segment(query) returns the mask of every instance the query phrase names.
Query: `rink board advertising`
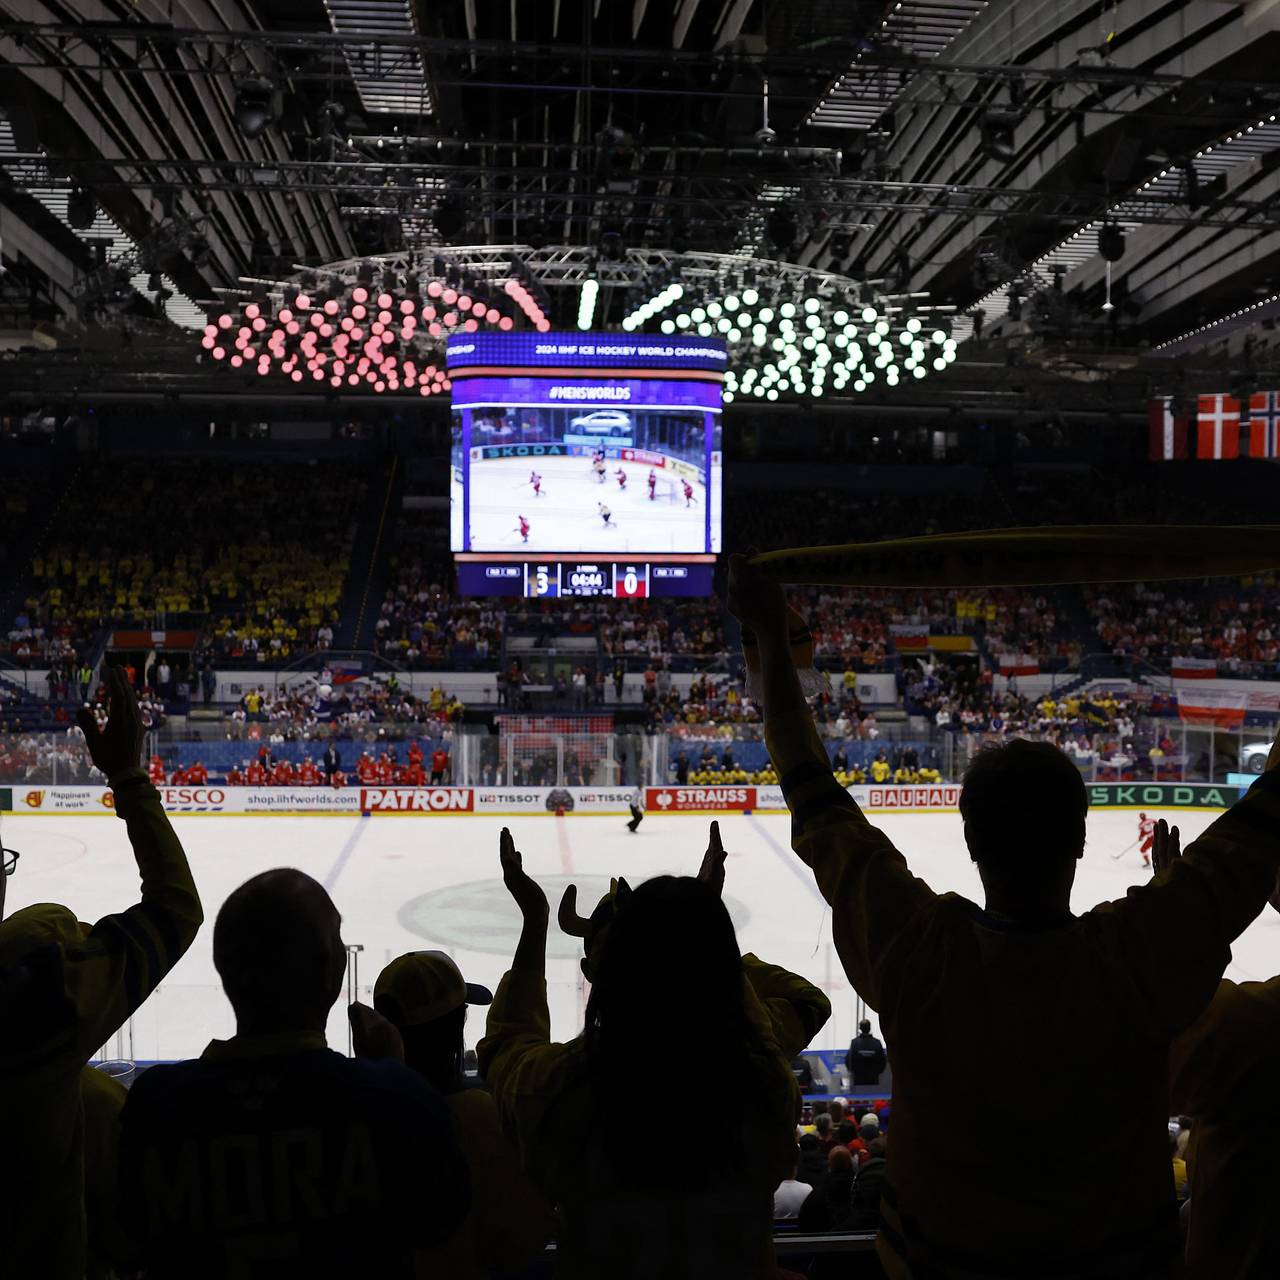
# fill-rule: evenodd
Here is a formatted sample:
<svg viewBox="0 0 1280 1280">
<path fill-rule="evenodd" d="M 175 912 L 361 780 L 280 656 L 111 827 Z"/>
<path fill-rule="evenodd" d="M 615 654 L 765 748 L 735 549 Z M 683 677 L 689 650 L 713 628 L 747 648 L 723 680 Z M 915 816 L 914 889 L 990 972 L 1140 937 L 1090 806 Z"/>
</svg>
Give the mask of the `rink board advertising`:
<svg viewBox="0 0 1280 1280">
<path fill-rule="evenodd" d="M 721 549 L 721 397 L 727 353 L 719 339 L 585 333 L 476 333 L 450 337 L 446 354 L 452 383 L 451 546 L 458 559 L 459 587 L 464 594 L 551 596 L 703 595 L 710 592 L 713 558 Z"/>
</svg>

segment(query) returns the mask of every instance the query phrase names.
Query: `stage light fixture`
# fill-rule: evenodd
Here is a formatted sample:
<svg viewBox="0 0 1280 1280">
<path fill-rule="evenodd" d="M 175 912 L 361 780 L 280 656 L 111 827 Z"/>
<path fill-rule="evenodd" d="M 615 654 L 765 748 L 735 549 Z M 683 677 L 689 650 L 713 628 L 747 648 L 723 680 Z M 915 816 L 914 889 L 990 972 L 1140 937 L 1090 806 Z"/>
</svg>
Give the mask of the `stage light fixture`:
<svg viewBox="0 0 1280 1280">
<path fill-rule="evenodd" d="M 1100 229 L 1098 235 L 1098 249 L 1103 258 L 1109 262 L 1119 261 L 1124 255 L 1126 244 L 1125 232 L 1117 223 L 1107 222 Z"/>
<path fill-rule="evenodd" d="M 265 80 L 250 79 L 242 81 L 237 85 L 234 101 L 234 118 L 241 135 L 249 140 L 259 139 L 279 117 L 280 99 L 272 83 Z"/>
<path fill-rule="evenodd" d="M 67 204 L 67 219 L 70 226 L 77 230 L 87 230 L 92 226 L 97 216 L 98 206 L 94 195 L 87 187 L 75 186 L 69 192 Z"/>
</svg>

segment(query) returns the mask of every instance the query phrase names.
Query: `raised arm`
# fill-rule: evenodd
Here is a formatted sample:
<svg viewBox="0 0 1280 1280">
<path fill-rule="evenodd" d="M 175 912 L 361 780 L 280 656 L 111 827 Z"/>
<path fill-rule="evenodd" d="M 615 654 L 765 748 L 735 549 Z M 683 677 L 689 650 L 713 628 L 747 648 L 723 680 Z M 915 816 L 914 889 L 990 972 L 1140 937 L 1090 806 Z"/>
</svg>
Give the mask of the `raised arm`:
<svg viewBox="0 0 1280 1280">
<path fill-rule="evenodd" d="M 522 912 L 522 929 L 510 969 L 500 982 L 488 1012 L 485 1035 L 476 1047 L 479 1068 L 491 1090 L 503 1128 L 518 1145 L 525 1168 L 545 1190 L 551 1153 L 539 1136 L 543 1122 L 560 1094 L 575 1051 L 574 1046 L 551 1042 L 545 975 L 545 953 L 549 913 L 548 902 L 541 888 L 526 873 L 509 831 L 504 827 L 500 840 L 500 858 L 505 885 Z"/>
<path fill-rule="evenodd" d="M 813 869 L 819 889 L 833 910 L 833 934 L 838 954 L 857 991 L 874 1009 L 879 1007 L 882 961 L 914 917 L 936 900 L 928 886 L 910 873 L 903 858 L 884 833 L 869 823 L 846 789 L 836 781 L 801 688 L 791 655 L 791 626 L 782 588 L 752 568 L 745 557 L 735 555 L 731 558 L 728 607 L 744 628 L 744 649 L 758 653 L 764 709 L 766 742 L 792 817 L 792 848 Z"/>
<path fill-rule="evenodd" d="M 1268 903 L 1278 904 L 1277 881 L 1280 871 L 1280 741 L 1276 739 L 1265 771 L 1244 797 L 1213 822 L 1181 855 L 1177 830 L 1159 822 L 1155 842 L 1155 877 L 1147 884 L 1131 889 L 1124 899 L 1094 909 L 1100 921 L 1113 923 L 1123 931 L 1132 953 L 1144 961 L 1134 969 L 1150 994 L 1150 1010 L 1167 1032 L 1179 1032 L 1197 1018 L 1214 997 L 1223 971 L 1231 958 L 1230 945 Z"/>
<path fill-rule="evenodd" d="M 114 668 L 108 673 L 109 718 L 100 731 L 90 710 L 82 709 L 76 716 L 93 760 L 112 788 L 116 814 L 124 821 L 141 876 L 141 901 L 123 912 L 104 917 L 95 924 L 81 946 L 66 948 L 64 975 L 67 993 L 76 1007 L 78 1049 L 86 1058 L 105 1042 L 145 1000 L 191 945 L 204 917 L 185 853 L 164 811 L 159 794 L 139 765 L 144 733 L 136 697 L 122 668 Z"/>
<path fill-rule="evenodd" d="M 765 963 L 753 954 L 747 953 L 742 956 L 744 977 L 750 999 L 759 1012 L 762 1028 L 783 1056 L 789 1060 L 799 1054 L 813 1039 L 830 1018 L 831 1006 L 827 995 L 807 979 L 782 967 Z M 718 820 L 710 823 L 709 842 L 697 878 L 722 894 L 725 877 L 726 850 L 723 845 Z"/>
</svg>

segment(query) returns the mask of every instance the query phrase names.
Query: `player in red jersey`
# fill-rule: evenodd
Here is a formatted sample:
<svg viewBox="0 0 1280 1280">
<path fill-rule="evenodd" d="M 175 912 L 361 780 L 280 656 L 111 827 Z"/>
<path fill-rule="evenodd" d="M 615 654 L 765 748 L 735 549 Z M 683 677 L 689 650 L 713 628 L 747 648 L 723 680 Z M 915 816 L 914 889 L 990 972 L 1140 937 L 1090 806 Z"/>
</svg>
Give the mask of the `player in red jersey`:
<svg viewBox="0 0 1280 1280">
<path fill-rule="evenodd" d="M 415 739 L 410 741 L 407 751 L 407 758 L 410 765 L 422 765 L 424 762 L 424 753 L 419 741 Z"/>
<path fill-rule="evenodd" d="M 395 766 L 388 753 L 384 752 L 376 762 L 375 771 L 376 780 L 381 785 L 389 785 L 394 781 L 395 773 Z"/>
<path fill-rule="evenodd" d="M 283 759 L 276 764 L 272 774 L 272 782 L 278 786 L 292 786 L 296 780 L 294 767 L 290 761 Z"/>
<path fill-rule="evenodd" d="M 426 773 L 420 762 L 411 762 L 400 770 L 400 781 L 407 786 L 418 787 L 425 786 L 427 781 Z"/>
<path fill-rule="evenodd" d="M 165 772 L 162 758 L 158 755 L 153 755 L 150 759 L 148 767 L 148 773 L 149 781 L 154 785 L 163 785 L 165 782 Z"/>
<path fill-rule="evenodd" d="M 682 481 L 683 489 L 687 507 L 691 506 L 693 502 L 693 496 L 694 490 L 688 479 Z"/>
<path fill-rule="evenodd" d="M 246 777 L 245 773 L 240 766 L 232 765 L 228 772 L 226 781 L 228 786 L 246 786 Z"/>
<path fill-rule="evenodd" d="M 532 487 L 536 497 L 540 497 L 542 479 L 541 475 L 535 471 L 532 471 L 529 483 Z"/>
<path fill-rule="evenodd" d="M 331 786 L 335 789 L 341 789 L 347 785 L 347 776 L 342 770 L 335 770 L 331 776 Z"/>
<path fill-rule="evenodd" d="M 208 771 L 201 761 L 197 761 L 187 768 L 186 775 L 187 785 L 200 786 L 206 785 L 208 781 Z"/>
<path fill-rule="evenodd" d="M 1152 849 L 1157 823 L 1155 819 L 1148 818 L 1145 812 L 1139 812 L 1139 834 L 1140 850 L 1143 860 L 1144 866 L 1150 867 L 1150 853 Z"/>
<path fill-rule="evenodd" d="M 625 470 L 620 467 L 614 473 L 618 480 L 619 487 L 621 491 L 625 491 L 627 478 Z"/>
<path fill-rule="evenodd" d="M 519 515 L 518 518 L 519 523 L 518 527 L 515 531 L 520 533 L 524 543 L 528 543 L 528 537 L 530 529 L 530 524 L 523 515 Z"/>
<path fill-rule="evenodd" d="M 180 766 L 172 772 L 168 783 L 173 786 L 182 786 L 187 785 L 188 779 L 187 770 Z"/>
<path fill-rule="evenodd" d="M 648 474 L 647 480 L 649 493 L 649 500 L 653 501 L 656 497 L 656 475 L 655 470 L 651 468 Z"/>
<path fill-rule="evenodd" d="M 245 771 L 246 786 L 260 786 L 265 785 L 268 779 L 266 770 L 260 761 L 254 760 Z"/>
<path fill-rule="evenodd" d="M 321 782 L 322 776 L 319 770 L 311 758 L 306 756 L 300 767 L 298 777 L 299 784 L 306 786 L 315 786 Z"/>
<path fill-rule="evenodd" d="M 363 752 L 357 762 L 356 771 L 359 781 L 367 785 L 376 781 L 376 766 L 374 760 L 368 752 Z"/>
<path fill-rule="evenodd" d="M 434 750 L 431 757 L 431 785 L 439 785 L 444 783 L 449 764 L 449 753 L 442 747 Z"/>
</svg>

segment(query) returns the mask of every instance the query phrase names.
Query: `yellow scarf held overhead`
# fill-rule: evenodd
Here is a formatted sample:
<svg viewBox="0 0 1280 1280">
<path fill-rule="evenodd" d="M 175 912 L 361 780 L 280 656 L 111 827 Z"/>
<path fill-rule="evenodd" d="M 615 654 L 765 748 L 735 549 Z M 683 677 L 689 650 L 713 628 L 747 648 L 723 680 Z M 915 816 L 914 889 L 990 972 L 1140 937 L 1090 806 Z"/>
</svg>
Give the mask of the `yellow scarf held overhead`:
<svg viewBox="0 0 1280 1280">
<path fill-rule="evenodd" d="M 802 585 L 835 585 L 894 588 L 959 588 L 1161 581 L 1255 574 L 1280 567 L 1280 525 L 1243 526 L 1099 525 L 1017 528 L 765 552 L 752 557 L 751 564 L 782 583 Z M 789 609 L 792 655 L 806 693 L 817 693 L 824 681 L 813 668 L 812 639 L 803 617 Z M 759 697 L 759 652 L 753 635 L 743 632 L 748 691 Z"/>
<path fill-rule="evenodd" d="M 981 587 L 1157 581 L 1251 574 L 1280 567 L 1280 525 L 1243 526 L 1099 525 L 1007 529 L 766 552 L 752 557 L 751 564 L 780 581 L 791 584 L 884 587 Z"/>
</svg>

